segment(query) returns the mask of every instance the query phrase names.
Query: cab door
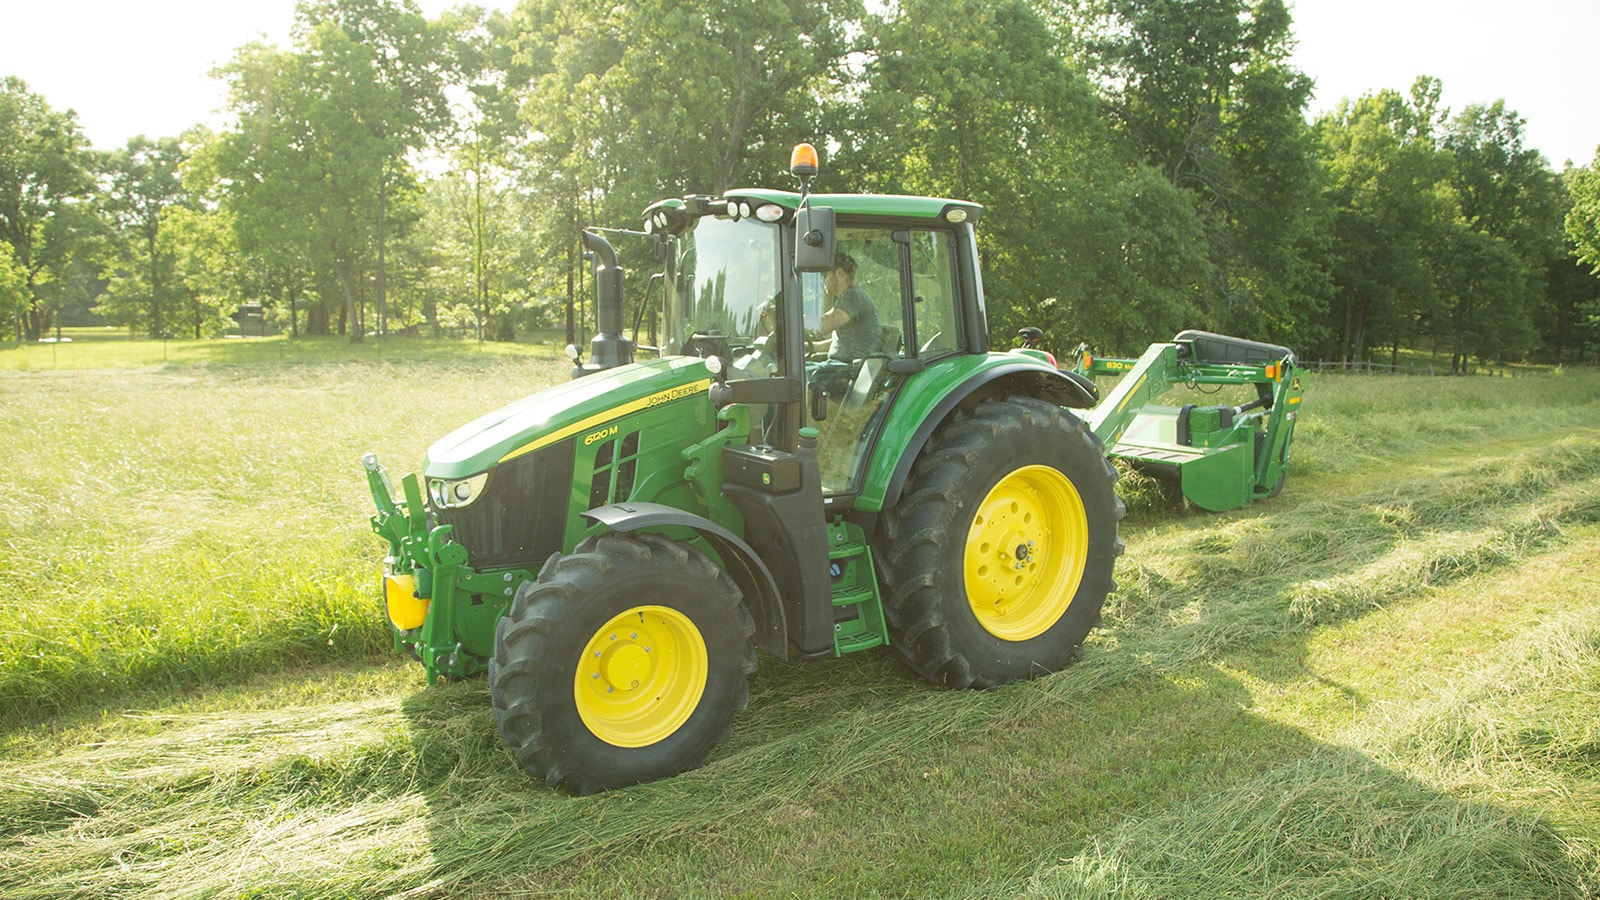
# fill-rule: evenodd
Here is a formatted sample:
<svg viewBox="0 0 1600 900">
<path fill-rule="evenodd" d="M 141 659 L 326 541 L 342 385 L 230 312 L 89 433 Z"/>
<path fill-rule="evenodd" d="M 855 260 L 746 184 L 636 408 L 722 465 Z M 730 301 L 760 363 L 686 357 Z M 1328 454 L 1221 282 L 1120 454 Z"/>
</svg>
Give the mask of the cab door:
<svg viewBox="0 0 1600 900">
<path fill-rule="evenodd" d="M 807 355 L 806 375 L 812 391 L 823 385 L 828 394 L 824 419 L 812 419 L 820 406 L 807 403 L 806 422 L 819 430 L 819 457 L 824 495 L 835 497 L 856 493 L 883 421 L 900 385 L 920 372 L 928 362 L 961 349 L 965 344 L 956 305 L 958 278 L 956 233 L 948 230 L 887 225 L 854 226 L 843 222 L 837 233 L 837 249 L 855 262 L 854 285 L 868 296 L 876 313 L 880 334 L 876 348 L 846 361 L 830 359 L 827 350 L 817 349 Z M 831 301 L 822 274 L 803 275 L 808 324 L 812 327 Z"/>
</svg>

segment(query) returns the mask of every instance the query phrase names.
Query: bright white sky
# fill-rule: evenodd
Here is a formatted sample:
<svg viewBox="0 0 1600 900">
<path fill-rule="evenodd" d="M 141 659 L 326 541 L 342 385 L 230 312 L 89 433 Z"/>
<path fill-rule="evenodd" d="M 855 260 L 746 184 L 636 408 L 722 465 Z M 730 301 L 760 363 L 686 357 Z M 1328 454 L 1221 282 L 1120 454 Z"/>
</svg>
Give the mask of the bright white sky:
<svg viewBox="0 0 1600 900">
<path fill-rule="evenodd" d="M 1595 0 L 1288 0 L 1298 41 L 1295 65 L 1318 82 L 1313 110 L 1332 110 L 1341 100 L 1389 87 L 1406 93 L 1418 74 L 1435 76 L 1443 82 L 1443 104 L 1456 111 L 1469 104 L 1502 100 L 1526 120 L 1525 145 L 1541 150 L 1558 171 L 1569 158 L 1576 165 L 1590 165 L 1600 144 L 1600 3 Z"/>
<path fill-rule="evenodd" d="M 1313 112 L 1331 109 L 1342 99 L 1389 87 L 1404 92 L 1419 73 L 1442 79 L 1445 104 L 1453 109 L 1502 98 L 1527 120 L 1525 143 L 1540 150 L 1558 170 L 1567 159 L 1584 166 L 1594 160 L 1600 140 L 1600 1 L 1583 0 L 1290 0 L 1299 46 L 1295 64 L 1318 82 Z M 0 75 L 18 75 L 57 109 L 72 108 L 94 147 L 110 150 L 136 135 L 175 136 L 197 121 L 221 125 L 214 111 L 224 97 L 207 72 L 230 58 L 236 47 L 259 37 L 286 46 L 295 0 L 0 0 Z M 425 14 L 436 15 L 454 0 L 420 0 Z M 477 0 L 480 5 L 509 8 L 515 0 Z"/>
</svg>

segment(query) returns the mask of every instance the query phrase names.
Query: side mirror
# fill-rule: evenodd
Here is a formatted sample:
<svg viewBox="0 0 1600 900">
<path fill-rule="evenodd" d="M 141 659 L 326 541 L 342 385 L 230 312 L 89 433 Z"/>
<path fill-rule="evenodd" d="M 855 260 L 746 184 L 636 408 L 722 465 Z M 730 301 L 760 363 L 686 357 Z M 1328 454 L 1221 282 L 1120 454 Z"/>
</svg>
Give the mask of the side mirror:
<svg viewBox="0 0 1600 900">
<path fill-rule="evenodd" d="M 807 205 L 797 211 L 795 221 L 796 242 L 795 249 L 795 270 L 799 273 L 825 273 L 833 267 L 835 252 L 835 210 L 831 207 L 818 207 Z"/>
</svg>

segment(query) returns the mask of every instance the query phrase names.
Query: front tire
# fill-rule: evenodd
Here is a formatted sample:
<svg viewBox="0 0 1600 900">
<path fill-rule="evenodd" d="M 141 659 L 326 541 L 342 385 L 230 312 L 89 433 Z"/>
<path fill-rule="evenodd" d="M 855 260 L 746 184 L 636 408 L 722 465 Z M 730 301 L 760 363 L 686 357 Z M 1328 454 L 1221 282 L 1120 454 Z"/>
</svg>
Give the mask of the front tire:
<svg viewBox="0 0 1600 900">
<path fill-rule="evenodd" d="M 756 669 L 753 621 L 730 577 L 701 552 L 658 534 L 638 533 L 588 538 L 571 555 L 551 557 L 536 579 L 523 584 L 498 627 L 488 680 L 497 724 L 519 763 L 552 785 L 581 795 L 669 776 L 699 767 L 713 747 L 728 741 L 733 715 L 748 704 L 747 676 Z"/>
<path fill-rule="evenodd" d="M 885 515 L 883 534 L 891 641 L 915 671 L 938 685 L 983 688 L 1057 671 L 1075 659 L 1089 630 L 1098 623 L 1105 596 L 1114 589 L 1113 566 L 1122 549 L 1116 526 L 1125 509 L 1113 489 L 1117 477 L 1098 440 L 1077 417 L 1052 404 L 1023 396 L 983 402 L 940 428 L 914 466 L 902 500 Z"/>
</svg>

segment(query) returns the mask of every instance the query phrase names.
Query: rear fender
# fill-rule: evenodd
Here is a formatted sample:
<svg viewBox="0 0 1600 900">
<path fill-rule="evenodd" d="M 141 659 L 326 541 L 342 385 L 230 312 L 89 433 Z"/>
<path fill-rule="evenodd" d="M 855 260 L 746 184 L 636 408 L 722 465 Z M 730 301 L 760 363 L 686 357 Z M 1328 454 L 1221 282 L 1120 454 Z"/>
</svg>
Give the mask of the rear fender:
<svg viewBox="0 0 1600 900">
<path fill-rule="evenodd" d="M 755 623 L 757 645 L 778 658 L 786 660 L 788 652 L 786 619 L 775 580 L 766 565 L 746 542 L 723 526 L 696 514 L 663 504 L 630 502 L 599 507 L 580 513 L 584 518 L 620 533 L 674 527 L 689 528 L 705 541 L 722 561 L 724 567 L 739 588 Z"/>
<path fill-rule="evenodd" d="M 937 366 L 916 377 L 919 385 L 907 384 L 900 394 L 884 428 L 854 508 L 875 513 L 898 503 L 912 466 L 935 431 L 958 407 L 991 397 L 1026 396 L 1041 399 L 1063 407 L 1081 409 L 1093 407 L 1096 401 L 1091 382 L 1028 357 L 992 354 L 975 369 L 969 365 L 945 370 L 953 375 L 942 388 L 937 380 L 928 381 L 942 372 Z"/>
</svg>

